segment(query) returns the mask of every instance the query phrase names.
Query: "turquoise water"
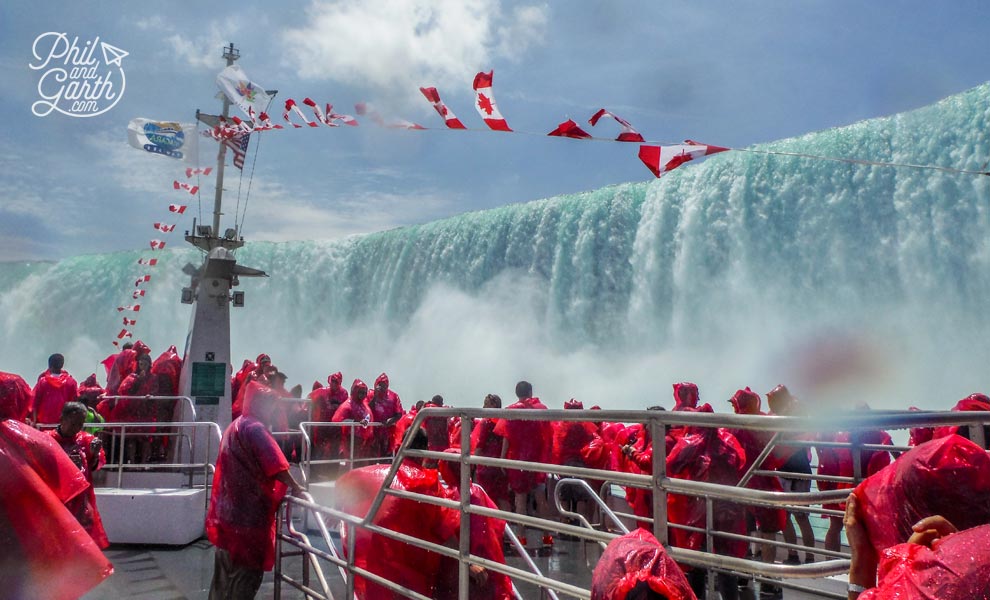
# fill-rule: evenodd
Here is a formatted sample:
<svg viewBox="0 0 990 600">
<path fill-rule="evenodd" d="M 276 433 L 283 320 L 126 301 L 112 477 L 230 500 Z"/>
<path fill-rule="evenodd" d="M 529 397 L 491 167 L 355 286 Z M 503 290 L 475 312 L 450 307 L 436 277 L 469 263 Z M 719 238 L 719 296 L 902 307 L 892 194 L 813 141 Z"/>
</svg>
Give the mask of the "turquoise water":
<svg viewBox="0 0 990 600">
<path fill-rule="evenodd" d="M 386 369 L 406 403 L 441 392 L 453 403 L 477 405 L 489 390 L 509 398 L 515 380 L 528 377 L 551 407 L 573 397 L 607 407 L 635 407 L 669 402 L 671 382 L 689 379 L 699 382 L 703 397 L 721 410 L 734 389 L 748 385 L 761 392 L 784 381 L 808 401 L 821 406 L 865 400 L 875 407 L 946 406 L 972 391 L 988 391 L 990 266 L 989 177 L 878 167 L 730 151 L 681 168 L 656 181 L 626 184 L 472 213 L 427 224 L 335 241 L 251 243 L 238 252 L 239 263 L 269 271 L 271 279 L 242 281 L 248 306 L 233 311 L 233 351 L 238 360 L 266 350 L 294 383 L 308 384 L 336 370 L 369 380 Z M 66 353 L 68 370 L 85 377 L 112 348 L 109 342 L 121 326 L 120 304 L 130 304 L 139 251 L 71 258 L 55 263 L 0 263 L 0 368 L 35 377 L 52 351 Z M 978 169 L 990 159 L 990 85 L 985 85 L 922 109 L 753 148 Z M 189 281 L 180 268 L 199 256 L 193 249 L 161 252 L 135 332 L 157 352 L 184 339 L 190 307 L 179 304 L 179 289 Z"/>
</svg>

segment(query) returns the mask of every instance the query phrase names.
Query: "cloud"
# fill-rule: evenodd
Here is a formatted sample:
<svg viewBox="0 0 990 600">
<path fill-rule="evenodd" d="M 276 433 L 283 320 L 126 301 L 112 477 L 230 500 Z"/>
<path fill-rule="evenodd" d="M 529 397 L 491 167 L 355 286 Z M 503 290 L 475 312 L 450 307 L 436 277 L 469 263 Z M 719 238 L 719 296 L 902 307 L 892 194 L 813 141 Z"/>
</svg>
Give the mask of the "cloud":
<svg viewBox="0 0 990 600">
<path fill-rule="evenodd" d="M 201 34 L 190 37 L 179 31 L 175 25 L 160 15 L 152 15 L 136 21 L 137 28 L 147 31 L 155 31 L 168 45 L 163 51 L 178 61 L 194 68 L 216 70 L 223 66 L 219 50 L 241 34 L 244 30 L 244 19 L 235 15 L 209 23 Z"/>
<path fill-rule="evenodd" d="M 499 1 L 469 0 L 369 0 L 360 3 L 314 0 L 306 11 L 306 25 L 282 33 L 286 66 L 295 70 L 300 78 L 314 80 L 332 80 L 367 87 L 383 101 L 402 100 L 418 95 L 418 86 L 429 85 L 463 87 L 478 69 L 489 68 L 495 58 L 519 60 L 527 48 L 541 41 L 548 20 L 546 7 L 533 5 L 520 6 L 506 14 Z"/>
</svg>

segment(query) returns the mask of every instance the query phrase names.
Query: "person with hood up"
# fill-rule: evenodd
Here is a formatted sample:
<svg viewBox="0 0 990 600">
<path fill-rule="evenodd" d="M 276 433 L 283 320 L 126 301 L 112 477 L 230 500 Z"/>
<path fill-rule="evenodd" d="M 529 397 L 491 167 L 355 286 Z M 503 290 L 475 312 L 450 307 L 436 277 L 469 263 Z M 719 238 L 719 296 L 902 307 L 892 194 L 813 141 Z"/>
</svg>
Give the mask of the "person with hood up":
<svg viewBox="0 0 990 600">
<path fill-rule="evenodd" d="M 23 423 L 31 403 L 31 389 L 19 375 L 0 372 L 0 491 L 0 538 L 3 542 L 3 550 L 0 554 L 0 577 L 3 583 L 2 596 L 12 598 L 43 598 L 53 600 L 71 600 L 81 597 L 112 573 L 114 568 L 65 505 L 87 490 L 88 484 L 82 473 L 51 436 Z"/>
<path fill-rule="evenodd" d="M 119 391 L 119 387 L 126 377 L 132 373 L 137 369 L 137 358 L 141 355 L 148 355 L 150 358 L 150 348 L 138 339 L 130 349 L 125 344 L 125 349 L 115 356 L 111 366 L 108 368 L 106 394 L 110 396 L 123 395 Z"/>
<path fill-rule="evenodd" d="M 244 399 L 244 395 L 248 384 L 252 382 L 257 382 L 269 388 L 273 383 L 274 376 L 278 371 L 276 367 L 272 364 L 272 360 L 269 355 L 263 353 L 258 355 L 253 367 L 245 373 L 241 382 L 238 386 L 238 391 L 233 400 L 232 405 L 232 417 L 235 418 L 241 414 Z"/>
<path fill-rule="evenodd" d="M 51 355 L 48 360 L 48 370 L 44 371 L 39 377 L 33 391 L 34 401 L 31 410 L 31 422 L 40 425 L 53 425 L 59 423 L 62 407 L 65 403 L 75 401 L 78 396 L 77 382 L 67 371 L 63 370 L 64 362 L 64 355 L 56 353 Z"/>
<path fill-rule="evenodd" d="M 974 393 L 958 401 L 951 411 L 955 412 L 966 411 L 990 411 L 990 397 L 981 393 Z M 939 438 L 949 436 L 953 434 L 958 434 L 968 439 L 970 435 L 970 427 L 966 426 L 951 425 L 933 428 L 932 438 Z M 990 426 L 984 425 L 984 440 L 990 441 Z"/>
<path fill-rule="evenodd" d="M 372 420 L 383 425 L 374 429 L 374 451 L 376 456 L 383 457 L 389 456 L 396 423 L 404 413 L 399 396 L 390 387 L 390 383 L 387 374 L 383 372 L 376 378 L 372 395 L 368 400 L 367 405 L 373 416 Z"/>
<path fill-rule="evenodd" d="M 351 388 L 349 398 L 339 406 L 332 419 L 333 423 L 346 422 L 360 423 L 361 427 L 354 427 L 348 426 L 340 428 L 340 455 L 351 460 L 360 460 L 374 457 L 374 428 L 368 426 L 372 419 L 372 415 L 367 405 L 368 386 L 361 379 L 354 379 Z M 351 451 L 352 437 L 354 450 L 353 455 Z"/>
<path fill-rule="evenodd" d="M 441 452 L 445 451 L 450 445 L 450 421 L 445 417 L 426 418 L 423 422 L 423 428 L 426 433 L 428 441 L 428 450 L 432 451 Z M 423 405 L 423 409 L 438 408 L 444 408 L 444 399 L 441 395 L 437 394 L 432 397 L 430 401 Z"/>
<path fill-rule="evenodd" d="M 786 513 L 783 509 L 771 507 L 746 505 L 747 522 L 752 521 L 759 536 L 767 540 L 774 540 L 777 533 L 782 532 L 785 526 Z M 743 471 L 744 473 L 753 467 L 755 460 L 762 453 L 772 436 L 772 432 L 755 431 L 749 429 L 739 428 L 729 430 L 736 438 L 745 451 L 746 460 Z M 758 394 L 748 387 L 736 391 L 730 401 L 736 414 L 743 415 L 765 415 L 761 410 L 762 399 Z M 754 475 L 746 484 L 747 488 L 761 491 L 782 492 L 782 486 L 776 477 Z M 775 562 L 776 547 L 769 543 L 761 544 L 761 557 L 764 562 L 771 564 Z M 783 461 L 773 460 L 774 455 L 770 454 L 757 468 L 771 470 L 781 465 Z M 777 593 L 777 586 L 764 584 L 762 589 Z"/>
<path fill-rule="evenodd" d="M 101 441 L 90 433 L 83 431 L 83 427 L 87 413 L 84 405 L 78 402 L 68 402 L 63 406 L 60 423 L 56 428 L 45 432 L 50 435 L 79 469 L 89 485 L 85 491 L 65 504 L 101 550 L 107 548 L 109 543 L 97 506 L 95 491 L 92 485 L 92 473 L 103 467 L 106 461 Z"/>
<path fill-rule="evenodd" d="M 651 533 L 638 527 L 633 531 L 612 540 L 597 563 L 592 575 L 591 600 L 696 600 L 696 596 L 683 572 Z"/>
<path fill-rule="evenodd" d="M 552 445 L 545 442 L 552 439 L 552 425 L 550 421 L 540 421 L 499 419 L 493 432 L 504 439 L 500 458 L 531 462 L 548 463 L 551 457 Z M 545 487 L 546 473 L 527 470 L 507 469 L 507 475 L 510 489 L 514 495 L 514 504 L 515 512 L 522 515 L 529 514 L 529 496 L 535 497 L 537 516 L 545 518 L 549 513 Z M 519 381 L 516 386 L 517 402 L 507 407 L 507 410 L 547 410 L 546 406 L 533 394 L 532 385 L 526 381 Z M 544 532 L 542 538 L 543 546 L 552 546 L 553 538 L 548 532 Z"/>
<path fill-rule="evenodd" d="M 210 600 L 239 600 L 254 597 L 261 585 L 264 573 L 273 569 L 275 554 L 275 518 L 278 507 L 288 489 L 296 496 L 304 491 L 290 473 L 288 462 L 269 430 L 278 404 L 278 396 L 268 388 L 256 382 L 251 382 L 245 387 L 243 413 L 229 425 L 223 435 L 217 461 L 206 524 L 207 537 L 215 547 L 214 572 L 209 595 Z"/>
<path fill-rule="evenodd" d="M 343 376 L 341 372 L 335 372 L 328 377 L 328 387 L 317 387 L 308 395 L 312 403 L 312 421 L 329 424 L 337 410 L 349 397 L 347 390 L 341 386 Z M 312 430 L 312 441 L 315 457 L 321 459 L 332 459 L 339 457 L 340 441 L 340 429 L 336 427 L 316 427 Z"/>
<path fill-rule="evenodd" d="M 158 379 L 151 374 L 152 361 L 149 354 L 139 354 L 136 359 L 137 370 L 127 376 L 119 386 L 118 392 L 119 396 L 130 396 L 130 398 L 117 398 L 111 411 L 110 421 L 119 423 L 124 422 L 154 422 L 157 417 L 156 401 L 146 397 L 157 395 Z M 139 430 L 134 428 L 128 428 L 125 452 L 125 460 L 147 463 L 151 458 L 152 439 L 148 436 L 136 435 Z M 144 433 L 155 433 L 155 428 L 139 428 Z"/>
<path fill-rule="evenodd" d="M 673 383 L 673 397 L 675 404 L 673 411 L 692 410 L 696 410 L 700 399 L 699 390 L 697 385 L 691 382 Z"/>
</svg>

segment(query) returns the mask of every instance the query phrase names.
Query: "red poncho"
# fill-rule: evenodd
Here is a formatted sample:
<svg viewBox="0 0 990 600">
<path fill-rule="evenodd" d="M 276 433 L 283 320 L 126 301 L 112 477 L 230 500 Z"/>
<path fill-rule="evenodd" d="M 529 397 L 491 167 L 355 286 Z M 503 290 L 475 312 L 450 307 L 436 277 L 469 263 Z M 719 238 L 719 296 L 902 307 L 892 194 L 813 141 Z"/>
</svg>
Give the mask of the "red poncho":
<svg viewBox="0 0 990 600">
<path fill-rule="evenodd" d="M 951 410 L 956 412 L 963 411 L 990 411 L 990 398 L 983 394 L 976 393 L 966 397 L 959 401 Z M 944 437 L 958 433 L 968 437 L 968 426 L 945 426 L 934 428 L 933 437 L 936 438 Z"/>
<path fill-rule="evenodd" d="M 91 407 L 95 407 L 98 397 L 104 394 L 104 390 L 98 383 L 94 372 L 78 387 L 78 400 L 86 404 Z"/>
<path fill-rule="evenodd" d="M 92 470 L 90 466 L 94 461 L 91 445 L 96 436 L 84 431 L 79 432 L 72 438 L 63 437 L 58 429 L 52 429 L 47 432 L 70 458 L 86 479 L 88 486 L 86 490 L 69 501 L 66 506 L 101 549 L 108 547 L 109 543 L 96 503 L 95 491 L 92 485 Z M 96 459 L 96 470 L 102 468 L 106 463 L 104 450 L 101 448 Z"/>
<path fill-rule="evenodd" d="M 630 591 L 640 583 L 645 583 L 653 591 L 671 600 L 697 600 L 682 570 L 667 554 L 663 547 L 649 531 L 637 529 L 611 541 L 593 571 L 591 590 L 591 600 L 625 600 Z"/>
<path fill-rule="evenodd" d="M 152 365 L 151 372 L 157 379 L 158 395 L 169 396 L 178 395 L 179 382 L 182 366 L 182 359 L 178 356 L 176 347 L 172 345 L 155 360 Z"/>
<path fill-rule="evenodd" d="M 747 459 L 742 472 L 748 471 L 773 436 L 773 432 L 764 432 L 745 429 L 730 429 L 744 450 Z M 746 506 L 746 511 L 754 517 L 759 532 L 780 532 L 785 528 L 787 516 L 783 509 L 763 506 Z M 761 410 L 761 397 L 747 387 L 743 390 L 738 390 L 730 401 L 736 413 L 746 415 L 766 415 Z M 782 493 L 783 489 L 777 477 L 772 477 L 756 475 L 750 478 L 746 486 L 750 489 Z M 776 469 L 786 461 L 771 453 L 763 462 L 760 468 L 768 470 Z"/>
<path fill-rule="evenodd" d="M 146 375 L 140 375 L 136 372 L 128 375 L 118 387 L 118 396 L 134 396 L 138 398 L 116 399 L 110 414 L 110 422 L 149 422 L 157 420 L 157 412 L 156 401 L 143 398 L 142 396 L 157 395 L 157 380 L 150 372 Z"/>
<path fill-rule="evenodd" d="M 340 428 L 340 452 L 342 457 L 351 457 L 351 440 L 352 430 L 354 437 L 354 458 L 369 458 L 374 457 L 374 435 L 372 427 L 362 426 L 354 427 L 346 426 Z M 359 401 L 355 399 L 367 393 L 367 387 L 362 380 L 356 379 L 352 384 L 350 396 L 348 400 L 341 404 L 333 416 L 332 422 L 360 422 L 366 419 L 370 421 L 372 417 L 365 400 Z"/>
<path fill-rule="evenodd" d="M 472 454 L 483 457 L 500 458 L 504 438 L 495 433 L 496 420 L 489 418 L 480 419 L 472 431 L 471 438 Z M 508 502 L 510 499 L 508 479 L 504 469 L 500 468 L 478 465 L 475 471 L 475 479 L 478 484 L 485 489 L 491 499 L 496 502 Z"/>
<path fill-rule="evenodd" d="M 549 463 L 552 446 L 546 442 L 552 439 L 552 424 L 548 421 L 532 421 L 499 419 L 494 430 L 496 434 L 508 440 L 506 459 L 524 461 Z M 547 473 L 509 469 L 507 473 L 510 489 L 517 494 L 528 493 L 545 481 Z M 530 409 L 547 410 L 546 406 L 542 404 L 538 398 L 533 397 L 521 399 L 506 409 Z"/>
<path fill-rule="evenodd" d="M 217 460 L 209 510 L 206 521 L 207 536 L 212 544 L 229 552 L 234 564 L 253 569 L 270 571 L 274 566 L 275 513 L 286 492 L 285 485 L 275 479 L 275 475 L 289 467 L 284 455 L 265 424 L 255 416 L 264 414 L 265 408 L 255 403 L 277 403 L 277 397 L 268 389 L 258 384 L 251 384 L 246 388 L 243 414 L 229 425 L 223 436 Z"/>
<path fill-rule="evenodd" d="M 391 447 L 391 452 L 393 453 L 397 452 L 403 440 L 405 433 L 414 420 L 418 412 L 414 406 L 398 420 L 395 425 Z"/>
<path fill-rule="evenodd" d="M 447 417 L 427 417 L 423 423 L 423 428 L 426 434 L 428 442 L 428 449 L 431 451 L 441 452 L 450 447 L 449 428 L 449 422 Z M 423 406 L 423 410 L 434 408 L 442 408 L 442 406 L 429 402 Z"/>
<path fill-rule="evenodd" d="M 312 402 L 312 420 L 317 422 L 330 423 L 339 407 L 349 400 L 349 396 L 347 390 L 340 386 L 340 381 L 337 377 L 339 373 L 330 376 L 329 381 L 332 387 L 321 387 L 313 390 L 309 396 Z M 334 457 L 338 455 L 340 448 L 340 428 L 334 427 L 324 427 L 312 429 L 312 442 L 320 457 Z M 336 378 L 336 389 L 333 389 L 333 382 Z"/>
<path fill-rule="evenodd" d="M 818 475 L 853 477 L 855 472 L 851 448 L 833 448 L 819 447 L 817 450 L 819 458 Z M 862 431 L 855 434 L 847 432 L 840 432 L 833 434 L 821 434 L 822 441 L 832 441 L 848 443 L 856 436 L 861 444 L 892 445 L 892 438 L 884 431 Z M 891 458 L 887 451 L 864 450 L 860 454 L 860 472 L 864 478 L 874 474 L 890 464 Z M 818 481 L 819 490 L 852 489 L 852 484 L 823 481 Z M 823 508 L 834 510 L 845 510 L 845 502 L 823 504 Z"/>
<path fill-rule="evenodd" d="M 60 420 L 62 407 L 65 403 L 77 400 L 78 396 L 77 383 L 73 377 L 64 370 L 57 374 L 52 374 L 50 370 L 46 370 L 39 378 L 33 390 L 34 402 L 32 412 L 37 414 L 37 424 L 57 424 Z"/>
<path fill-rule="evenodd" d="M 689 382 L 673 383 L 673 397 L 675 402 L 674 411 L 678 411 L 686 409 L 693 409 L 697 408 L 699 400 L 699 391 L 696 384 Z"/>
<path fill-rule="evenodd" d="M 725 429 L 703 428 L 687 428 L 685 434 L 679 438 L 668 456 L 666 468 L 670 477 L 735 486 L 741 476 L 746 459 L 744 450 L 734 436 Z M 668 499 L 668 516 L 670 522 L 704 528 L 706 511 L 704 497 L 669 494 Z M 716 530 L 739 534 L 746 534 L 744 512 L 739 504 L 717 500 L 714 505 L 714 523 Z M 674 546 L 695 550 L 700 549 L 705 535 L 672 528 L 671 537 Z M 747 543 L 716 537 L 714 551 L 719 554 L 738 557 L 745 556 Z"/>
<path fill-rule="evenodd" d="M 431 598 L 437 582 L 441 561 L 440 555 L 361 529 L 356 529 L 354 564 Z M 442 545 L 455 536 L 458 528 L 458 512 L 441 507 L 387 495 L 379 510 L 372 520 L 373 524 Z M 391 465 L 373 465 L 352 470 L 338 479 L 336 485 L 336 503 L 337 509 L 364 518 Z M 392 483 L 391 488 L 436 496 L 440 496 L 440 486 L 436 470 L 423 468 L 408 458 L 401 465 Z M 355 577 L 355 593 L 360 600 L 390 600 L 396 597 L 392 592 L 361 577 Z M 347 543 L 345 530 L 343 542 Z"/>
<path fill-rule="evenodd" d="M 33 399 L 33 392 L 21 376 L 0 371 L 0 419 L 12 419 L 18 421 L 24 421 L 30 409 Z"/>
<path fill-rule="evenodd" d="M 2 593 L 5 597 L 68 600 L 80 597 L 112 573 L 113 567 L 80 524 L 64 504 L 86 491 L 87 483 L 83 475 L 50 436 L 7 417 L 20 410 L 13 405 L 24 400 L 6 395 L 5 379 L 9 375 L 0 372 L 0 452 L 0 515 L 0 570 L 4 587 Z"/>
<path fill-rule="evenodd" d="M 106 393 L 109 395 L 120 395 L 119 390 L 120 385 L 127 376 L 136 371 L 137 367 L 137 356 L 140 354 L 150 354 L 150 349 L 139 339 L 132 348 L 124 350 L 115 356 L 112 365 L 108 368 Z M 110 357 L 105 360 L 109 361 Z"/>
<path fill-rule="evenodd" d="M 592 440 L 597 434 L 597 428 L 593 423 L 587 422 L 552 422 L 553 432 L 553 440 L 551 460 L 553 464 L 585 467 L 586 464 L 581 452 Z"/>
<path fill-rule="evenodd" d="M 905 543 L 891 547 L 881 554 L 878 572 L 878 586 L 860 595 L 859 600 L 983 600 L 990 598 L 990 525 L 982 525 L 947 536 L 933 543 L 931 549 L 921 545 Z"/>
<path fill-rule="evenodd" d="M 855 492 L 869 536 L 878 552 L 893 545 L 906 542 L 912 532 L 912 525 L 923 518 L 940 514 L 961 530 L 990 522 L 990 456 L 977 445 L 957 435 L 926 442 L 907 452 L 891 465 L 860 483 Z"/>
</svg>

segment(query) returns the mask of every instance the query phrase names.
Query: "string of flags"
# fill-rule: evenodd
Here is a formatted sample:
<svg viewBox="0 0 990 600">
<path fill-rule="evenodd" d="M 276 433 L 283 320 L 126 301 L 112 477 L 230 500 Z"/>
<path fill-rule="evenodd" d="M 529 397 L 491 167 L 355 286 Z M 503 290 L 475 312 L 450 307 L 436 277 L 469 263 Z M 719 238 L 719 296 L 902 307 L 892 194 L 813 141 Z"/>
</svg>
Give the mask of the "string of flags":
<svg viewBox="0 0 990 600">
<path fill-rule="evenodd" d="M 359 126 L 358 116 L 386 129 L 423 130 L 437 129 L 404 119 L 384 116 L 369 103 L 361 102 L 354 105 L 356 116 L 336 112 L 332 103 L 320 104 L 310 97 L 303 98 L 302 106 L 291 98 L 284 101 L 282 116 L 285 125 L 273 122 L 268 112 L 273 99 L 263 87 L 251 81 L 239 66 L 231 65 L 217 76 L 217 85 L 231 102 L 239 108 L 248 118 L 217 116 L 215 125 L 202 132 L 193 124 L 137 118 L 130 121 L 127 132 L 129 145 L 151 154 L 179 160 L 195 165 L 183 169 L 186 180 L 211 175 L 213 168 L 198 166 L 198 139 L 201 134 L 225 145 L 232 153 L 234 166 L 242 171 L 251 134 L 259 132 L 307 128 Z M 903 167 L 990 176 L 985 164 L 982 170 L 968 170 L 941 166 L 886 162 L 749 148 L 733 148 L 707 144 L 688 139 L 680 143 L 650 142 L 627 120 L 601 107 L 587 121 L 589 127 L 597 127 L 602 119 L 614 121 L 621 129 L 615 138 L 595 137 L 572 119 L 566 119 L 545 135 L 550 137 L 640 144 L 637 156 L 657 179 L 687 162 L 728 151 L 738 151 L 879 166 Z M 494 95 L 494 71 L 477 73 L 472 84 L 475 109 L 488 131 L 531 134 L 535 133 L 514 130 L 500 111 Z M 443 101 L 437 87 L 419 87 L 420 92 L 442 120 L 444 129 L 479 131 L 467 127 Z M 173 191 L 197 197 L 200 185 L 175 178 L 172 183 Z M 135 282 L 132 299 L 144 298 L 147 290 L 141 286 L 151 281 L 151 273 L 144 273 Z M 131 329 L 138 320 L 124 316 L 122 328 L 113 344 L 134 335 Z M 177 224 L 158 221 L 152 224 L 156 231 L 166 234 L 173 233 Z M 150 239 L 150 251 L 162 251 L 166 245 L 166 239 Z M 183 204 L 168 204 L 170 215 L 183 215 L 187 207 Z M 141 257 L 138 266 L 155 267 L 158 258 Z M 118 306 L 118 312 L 140 312 L 140 304 Z"/>
</svg>

